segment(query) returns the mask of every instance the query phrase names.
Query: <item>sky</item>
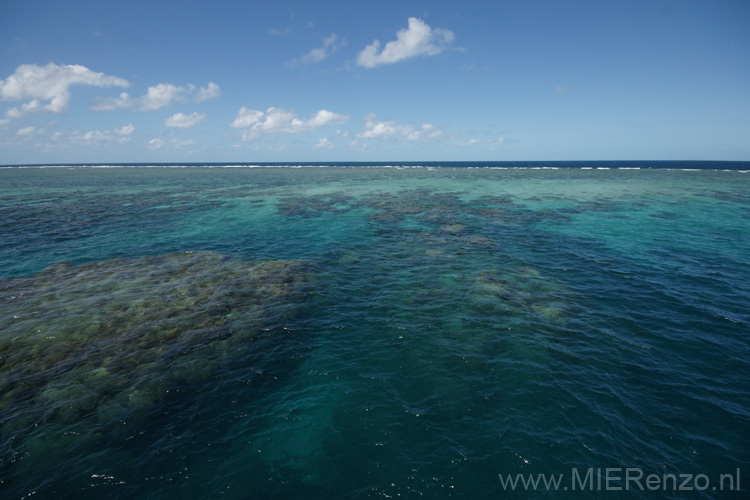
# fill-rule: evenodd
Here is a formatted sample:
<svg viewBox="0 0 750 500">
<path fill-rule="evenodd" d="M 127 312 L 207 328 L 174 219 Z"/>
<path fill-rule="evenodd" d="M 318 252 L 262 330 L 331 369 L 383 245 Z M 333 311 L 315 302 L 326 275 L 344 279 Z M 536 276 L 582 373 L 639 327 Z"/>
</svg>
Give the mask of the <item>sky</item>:
<svg viewBox="0 0 750 500">
<path fill-rule="evenodd" d="M 614 160 L 750 160 L 750 3 L 746 0 L 595 0 L 389 1 L 217 1 L 0 0 L 0 164 L 175 162 Z"/>
</svg>

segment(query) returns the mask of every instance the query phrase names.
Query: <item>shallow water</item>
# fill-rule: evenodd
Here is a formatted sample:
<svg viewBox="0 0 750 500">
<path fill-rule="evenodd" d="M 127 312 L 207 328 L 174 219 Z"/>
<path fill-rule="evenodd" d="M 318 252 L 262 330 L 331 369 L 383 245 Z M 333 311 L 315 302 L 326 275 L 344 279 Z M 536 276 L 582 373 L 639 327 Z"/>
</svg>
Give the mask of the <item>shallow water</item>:
<svg viewBox="0 0 750 500">
<path fill-rule="evenodd" d="M 190 168 L 108 168 L 0 169 L 0 348 L 2 379 L 0 409 L 0 489 L 6 497 L 103 498 L 405 498 L 600 497 L 607 494 L 641 498 L 742 497 L 750 482 L 742 475 L 741 492 L 719 491 L 721 474 L 745 473 L 750 459 L 750 255 L 750 174 L 734 171 L 330 167 L 312 168 Z M 605 483 L 571 492 L 573 474 L 608 468 L 642 470 L 644 490 L 622 480 L 610 483 L 631 491 L 605 491 Z M 564 475 L 559 491 L 510 491 L 498 477 L 519 474 Z M 688 490 L 644 488 L 648 474 L 705 475 Z"/>
</svg>

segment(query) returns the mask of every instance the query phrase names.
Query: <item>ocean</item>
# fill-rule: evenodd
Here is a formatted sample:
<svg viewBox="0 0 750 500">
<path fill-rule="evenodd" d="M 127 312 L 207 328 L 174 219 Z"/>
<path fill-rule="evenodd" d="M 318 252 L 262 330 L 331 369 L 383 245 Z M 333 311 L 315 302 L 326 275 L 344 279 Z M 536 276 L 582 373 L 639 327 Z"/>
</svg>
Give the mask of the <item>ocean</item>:
<svg viewBox="0 0 750 500">
<path fill-rule="evenodd" d="M 747 498 L 750 484 L 750 164 L 733 162 L 488 162 L 93 165 L 8 166 L 0 169 L 0 498 L 279 499 L 394 498 Z"/>
</svg>

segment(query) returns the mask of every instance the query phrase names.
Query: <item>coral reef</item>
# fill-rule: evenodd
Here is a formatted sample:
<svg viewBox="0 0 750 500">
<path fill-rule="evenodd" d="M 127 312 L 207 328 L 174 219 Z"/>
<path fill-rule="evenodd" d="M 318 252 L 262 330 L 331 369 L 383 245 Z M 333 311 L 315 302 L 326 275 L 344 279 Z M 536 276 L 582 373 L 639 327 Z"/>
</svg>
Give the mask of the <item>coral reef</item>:
<svg viewBox="0 0 750 500">
<path fill-rule="evenodd" d="M 211 252 L 188 252 L 151 257 L 112 260 L 75 266 L 65 263 L 54 264 L 35 276 L 0 280 L 0 432 L 15 434 L 37 424 L 68 424 L 84 422 L 110 422 L 149 408 L 175 386 L 205 379 L 224 358 L 233 356 L 262 331 L 283 328 L 304 298 L 312 264 L 301 261 L 247 262 Z"/>
</svg>

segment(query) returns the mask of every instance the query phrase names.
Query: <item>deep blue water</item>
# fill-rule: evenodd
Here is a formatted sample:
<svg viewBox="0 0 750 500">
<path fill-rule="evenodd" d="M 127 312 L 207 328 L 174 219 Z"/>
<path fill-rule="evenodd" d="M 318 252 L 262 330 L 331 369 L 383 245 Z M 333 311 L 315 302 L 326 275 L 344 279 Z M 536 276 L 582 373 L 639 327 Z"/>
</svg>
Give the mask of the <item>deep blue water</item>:
<svg viewBox="0 0 750 500">
<path fill-rule="evenodd" d="M 0 179 L 0 496 L 6 498 L 419 498 L 745 498 L 750 484 L 750 181 L 747 162 L 639 162 L 423 163 L 411 164 L 294 164 L 225 168 L 218 164 L 143 168 L 2 168 Z M 519 473 L 563 478 L 558 489 L 513 490 L 502 480 Z"/>
</svg>

